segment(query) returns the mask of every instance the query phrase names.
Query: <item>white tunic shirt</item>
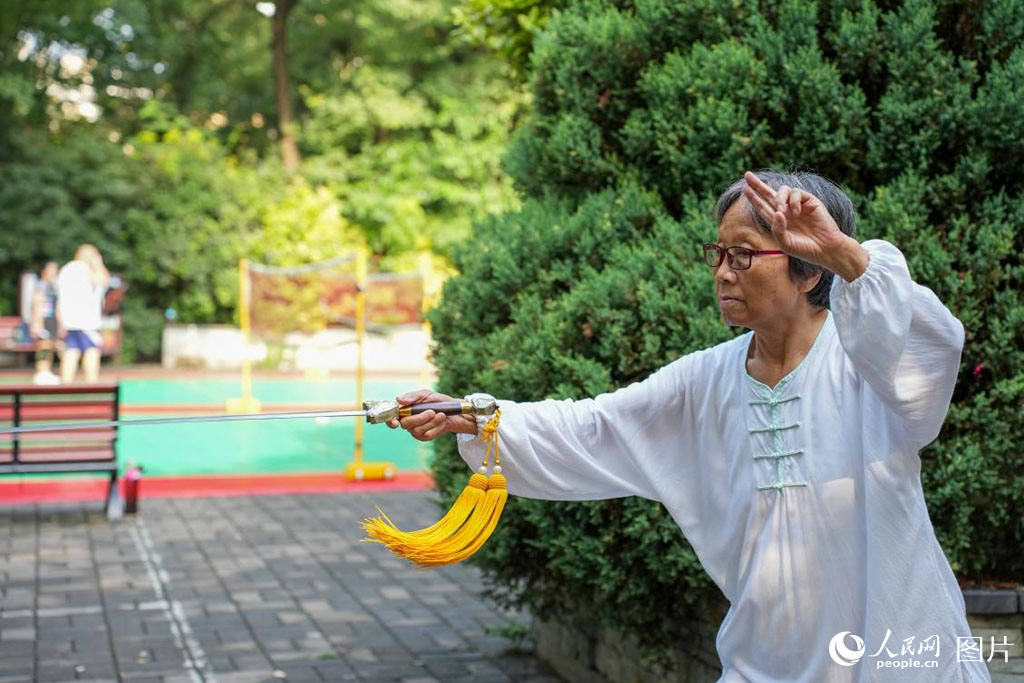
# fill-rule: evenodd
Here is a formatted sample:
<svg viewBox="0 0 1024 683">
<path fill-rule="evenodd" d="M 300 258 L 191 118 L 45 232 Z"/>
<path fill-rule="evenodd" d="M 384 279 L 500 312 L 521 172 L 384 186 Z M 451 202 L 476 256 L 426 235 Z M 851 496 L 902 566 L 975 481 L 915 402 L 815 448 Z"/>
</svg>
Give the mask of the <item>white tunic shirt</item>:
<svg viewBox="0 0 1024 683">
<path fill-rule="evenodd" d="M 938 435 L 953 392 L 964 337 L 963 326 L 928 289 L 913 282 L 901 253 L 889 243 L 871 240 L 863 245 L 871 253 L 868 269 L 852 283 L 836 277 L 831 290 L 831 311 L 804 361 L 773 388 L 748 376 L 745 363 L 753 332 L 680 358 L 643 381 L 593 399 L 518 403 L 499 400 L 502 463 L 510 494 L 550 500 L 589 500 L 635 495 L 664 503 L 730 605 L 716 640 L 725 682 L 988 681 L 984 663 L 958 663 L 956 638 L 970 636 L 962 594 L 930 524 L 922 489 L 918 451 Z M 460 455 L 475 470 L 485 454 L 480 438 L 460 434 Z"/>
</svg>

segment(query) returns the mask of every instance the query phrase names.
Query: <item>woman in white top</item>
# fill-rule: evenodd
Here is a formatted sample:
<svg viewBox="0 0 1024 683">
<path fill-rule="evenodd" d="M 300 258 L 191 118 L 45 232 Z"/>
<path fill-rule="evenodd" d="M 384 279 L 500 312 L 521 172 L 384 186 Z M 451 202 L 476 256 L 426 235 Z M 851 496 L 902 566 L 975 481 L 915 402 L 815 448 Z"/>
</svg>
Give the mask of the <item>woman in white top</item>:
<svg viewBox="0 0 1024 683">
<path fill-rule="evenodd" d="M 724 322 L 753 330 L 720 345 L 681 357 L 643 381 L 593 399 L 517 403 L 500 400 L 502 462 L 510 494 L 553 500 L 600 499 L 635 495 L 663 502 L 731 605 L 716 639 L 725 682 L 989 681 L 984 662 L 961 662 L 958 639 L 970 636 L 961 592 L 930 524 L 921 485 L 918 451 L 937 436 L 951 400 L 964 338 L 963 326 L 928 289 L 912 281 L 902 254 L 893 245 L 877 240 L 860 244 L 853 238 L 855 218 L 852 203 L 838 187 L 815 174 L 748 173 L 724 192 L 716 208 L 718 242 L 704 246 Z M 474 419 L 427 412 L 400 421 L 420 441 L 456 431 L 463 459 L 474 468 L 484 459 Z M 447 399 L 424 390 L 399 398 L 404 403 Z"/>
<path fill-rule="evenodd" d="M 97 248 L 89 244 L 82 244 L 76 251 L 74 260 L 64 265 L 58 274 L 57 283 L 58 294 L 57 303 L 59 325 L 64 331 L 64 349 L 61 359 L 61 382 L 69 385 L 74 379 L 80 358 L 87 383 L 98 381 L 102 341 L 100 333 L 103 300 L 110 277 Z"/>
</svg>

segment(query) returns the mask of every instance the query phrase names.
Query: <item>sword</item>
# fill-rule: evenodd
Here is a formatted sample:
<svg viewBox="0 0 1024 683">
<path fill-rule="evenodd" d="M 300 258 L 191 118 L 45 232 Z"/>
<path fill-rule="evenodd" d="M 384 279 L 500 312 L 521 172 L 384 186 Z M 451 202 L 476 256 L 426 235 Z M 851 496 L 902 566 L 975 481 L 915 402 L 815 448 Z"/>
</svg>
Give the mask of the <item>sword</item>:
<svg viewBox="0 0 1024 683">
<path fill-rule="evenodd" d="M 377 424 L 431 410 L 448 415 L 470 415 L 489 416 L 495 413 L 497 406 L 495 399 L 482 397 L 469 400 L 419 403 L 403 406 L 396 401 L 365 401 L 362 410 L 336 410 L 218 415 L 164 418 L 151 418 L 43 425 L 0 428 L 0 435 L 19 435 L 25 433 L 107 429 L 139 425 L 182 424 L 197 423 L 342 417 L 364 417 L 369 424 Z"/>
</svg>

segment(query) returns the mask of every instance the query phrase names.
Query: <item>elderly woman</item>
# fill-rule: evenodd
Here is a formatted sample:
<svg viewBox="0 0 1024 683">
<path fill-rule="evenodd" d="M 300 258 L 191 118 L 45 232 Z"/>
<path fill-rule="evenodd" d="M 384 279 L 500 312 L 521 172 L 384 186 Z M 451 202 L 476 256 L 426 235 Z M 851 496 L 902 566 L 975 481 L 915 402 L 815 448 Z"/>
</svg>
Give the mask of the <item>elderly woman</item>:
<svg viewBox="0 0 1024 683">
<path fill-rule="evenodd" d="M 814 174 L 748 173 L 725 191 L 716 205 L 717 241 L 703 246 L 724 322 L 751 330 L 731 341 L 681 357 L 643 381 L 593 399 L 519 403 L 500 401 L 503 464 L 510 494 L 556 500 L 600 499 L 636 495 L 663 502 L 731 605 L 715 642 L 723 666 L 722 681 L 989 681 L 983 662 L 960 662 L 957 637 L 970 637 L 962 595 L 930 523 L 921 486 L 919 450 L 937 437 L 953 393 L 964 336 L 963 327 L 930 290 L 914 282 L 899 249 L 883 241 L 856 242 L 852 201 L 835 185 Z M 483 447 L 472 417 L 450 417 L 429 411 L 400 421 L 420 441 L 458 432 L 461 456 L 472 468 L 483 460 Z M 447 399 L 435 393 L 417 392 L 400 398 L 405 403 Z"/>
</svg>

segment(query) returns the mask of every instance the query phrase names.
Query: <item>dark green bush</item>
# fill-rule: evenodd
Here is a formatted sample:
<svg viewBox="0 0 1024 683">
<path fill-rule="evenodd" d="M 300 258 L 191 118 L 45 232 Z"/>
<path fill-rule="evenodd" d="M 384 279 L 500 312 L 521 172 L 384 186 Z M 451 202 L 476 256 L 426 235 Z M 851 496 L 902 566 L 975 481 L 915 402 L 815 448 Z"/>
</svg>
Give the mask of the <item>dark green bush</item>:
<svg viewBox="0 0 1024 683">
<path fill-rule="evenodd" d="M 697 263 L 700 241 L 715 235 L 709 212 L 719 191 L 748 168 L 809 168 L 831 177 L 850 191 L 861 210 L 859 238 L 883 237 L 903 249 L 915 279 L 931 287 L 967 326 L 967 341 L 953 405 L 939 440 L 922 452 L 923 481 L 935 529 L 955 570 L 964 579 L 1020 579 L 1024 571 L 1024 475 L 1018 445 L 1024 437 L 1024 205 L 1021 201 L 1024 153 L 1024 47 L 1024 6 L 1015 0 L 974 3 L 793 0 L 777 2 L 637 0 L 633 2 L 580 2 L 553 17 L 534 43 L 530 79 L 535 106 L 510 147 L 506 164 L 525 200 L 522 210 L 485 220 L 456 261 L 462 275 L 449 283 L 433 316 L 441 390 L 456 395 L 478 390 L 516 400 L 587 396 L 628 384 L 684 353 L 727 339 L 731 333 L 716 318 L 709 270 Z M 632 499 L 593 503 L 548 503 L 518 499 L 511 503 L 497 534 L 478 557 L 498 596 L 544 613 L 587 614 L 629 631 L 651 647 L 677 643 L 689 620 L 705 616 L 721 602 L 674 523 L 656 503 Z M 438 443 L 434 470 L 448 495 L 463 487 L 467 474 L 450 439 Z"/>
</svg>

